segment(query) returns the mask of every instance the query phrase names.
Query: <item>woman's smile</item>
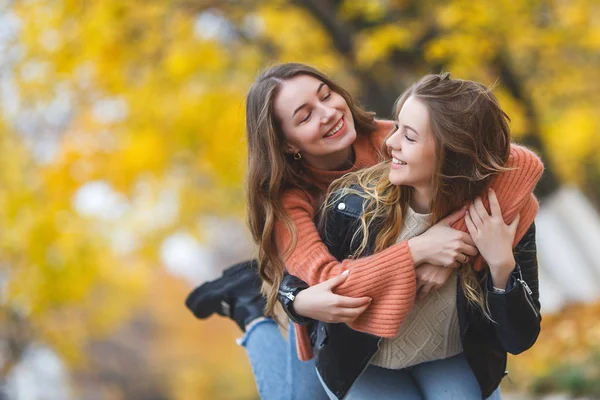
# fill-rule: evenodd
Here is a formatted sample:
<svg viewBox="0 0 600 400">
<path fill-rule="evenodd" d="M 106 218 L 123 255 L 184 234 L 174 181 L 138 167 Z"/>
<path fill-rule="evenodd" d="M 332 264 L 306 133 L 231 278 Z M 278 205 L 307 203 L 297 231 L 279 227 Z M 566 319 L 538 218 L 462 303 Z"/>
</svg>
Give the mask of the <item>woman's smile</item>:
<svg viewBox="0 0 600 400">
<path fill-rule="evenodd" d="M 333 138 L 341 136 L 346 132 L 346 129 L 347 125 L 343 116 L 342 117 L 339 121 L 328 133 L 323 136 L 323 138 Z"/>
<path fill-rule="evenodd" d="M 286 143 L 284 151 L 290 154 L 300 154 L 303 162 L 319 169 L 333 170 L 347 164 L 352 154 L 352 146 L 357 136 L 352 113 L 344 98 L 330 88 L 323 82 L 310 75 L 299 75 L 282 83 L 273 103 Z"/>
<path fill-rule="evenodd" d="M 407 163 L 399 158 L 394 156 L 392 156 L 391 168 L 397 169 L 407 165 Z"/>
</svg>

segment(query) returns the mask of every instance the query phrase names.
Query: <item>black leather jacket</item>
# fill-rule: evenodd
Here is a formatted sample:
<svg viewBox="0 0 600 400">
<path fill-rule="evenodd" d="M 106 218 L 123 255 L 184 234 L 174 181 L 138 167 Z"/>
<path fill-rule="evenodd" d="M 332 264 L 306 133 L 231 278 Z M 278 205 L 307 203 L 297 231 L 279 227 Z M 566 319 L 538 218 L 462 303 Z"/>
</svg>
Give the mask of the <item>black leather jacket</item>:
<svg viewBox="0 0 600 400">
<path fill-rule="evenodd" d="M 482 313 L 468 304 L 459 278 L 457 286 L 457 305 L 461 340 L 465 356 L 479 383 L 483 399 L 487 398 L 499 385 L 506 372 L 507 353 L 518 354 L 530 348 L 535 342 L 539 334 L 541 321 L 538 286 L 538 277 L 535 238 L 535 227 L 533 223 L 514 250 L 517 265 L 512 274 L 504 294 L 493 293 L 490 276 L 482 283 L 487 296 L 489 309 L 494 322 L 484 317 Z M 279 289 L 279 299 L 291 320 L 297 323 L 311 325 L 311 341 L 315 355 L 317 371 L 331 392 L 341 399 L 345 397 L 353 384 L 369 365 L 370 361 L 379 348 L 381 337 L 353 330 L 345 324 L 330 324 L 301 317 L 293 311 L 293 297 L 309 285 L 293 275 L 286 275 Z M 353 235 L 362 211 L 363 198 L 354 194 L 349 194 L 339 199 L 334 212 L 330 213 L 326 222 L 327 232 L 321 232 L 333 256 L 341 260 L 353 253 L 355 243 L 361 240 L 349 240 Z"/>
</svg>

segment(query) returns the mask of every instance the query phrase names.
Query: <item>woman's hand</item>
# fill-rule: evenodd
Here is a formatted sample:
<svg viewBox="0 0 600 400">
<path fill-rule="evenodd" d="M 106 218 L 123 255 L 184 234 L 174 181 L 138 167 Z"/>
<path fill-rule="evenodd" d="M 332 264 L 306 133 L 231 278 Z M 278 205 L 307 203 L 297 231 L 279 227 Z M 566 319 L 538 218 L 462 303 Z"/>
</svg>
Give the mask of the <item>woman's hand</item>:
<svg viewBox="0 0 600 400">
<path fill-rule="evenodd" d="M 465 214 L 465 210 L 463 209 L 448 216 L 437 223 L 422 234 L 408 240 L 408 244 L 414 262 L 417 266 L 423 263 L 427 263 L 440 266 L 455 268 L 468 261 L 470 257 L 476 256 L 478 252 L 470 235 L 467 233 L 450 227 L 450 225 L 457 221 Z"/>
<path fill-rule="evenodd" d="M 420 300 L 424 298 L 433 290 L 438 290 L 445 285 L 450 275 L 453 271 L 452 269 L 425 263 L 417 267 L 415 271 L 417 279 L 417 300 Z"/>
<path fill-rule="evenodd" d="M 368 308 L 371 303 L 371 297 L 366 297 L 356 298 L 337 295 L 332 290 L 344 282 L 347 276 L 349 271 L 345 271 L 340 275 L 301 291 L 297 294 L 293 303 L 294 311 L 299 315 L 328 323 L 351 323 Z"/>
<path fill-rule="evenodd" d="M 480 197 L 476 198 L 474 202 L 470 206 L 465 217 L 467 227 L 479 251 L 489 266 L 494 286 L 500 288 L 505 288 L 509 277 L 516 264 L 512 249 L 516 231 L 520 217 L 518 214 L 509 226 L 504 222 L 501 209 L 495 193 L 492 189 L 489 189 L 488 195 L 490 204 L 491 216 L 486 210 Z"/>
</svg>

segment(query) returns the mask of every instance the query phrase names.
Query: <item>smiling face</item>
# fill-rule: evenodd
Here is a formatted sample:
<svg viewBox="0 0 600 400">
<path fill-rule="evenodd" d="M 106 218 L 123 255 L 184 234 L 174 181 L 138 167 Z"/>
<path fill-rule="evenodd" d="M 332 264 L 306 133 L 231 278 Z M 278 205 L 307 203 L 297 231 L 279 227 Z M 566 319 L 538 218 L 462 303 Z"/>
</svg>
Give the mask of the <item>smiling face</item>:
<svg viewBox="0 0 600 400">
<path fill-rule="evenodd" d="M 397 185 L 402 185 L 424 190 L 431 189 L 436 168 L 436 148 L 434 135 L 431 129 L 428 108 L 419 100 L 412 96 L 407 99 L 399 113 L 396 123 L 396 131 L 386 140 L 386 144 L 392 157 L 389 175 L 390 183 Z"/>
<path fill-rule="evenodd" d="M 343 97 L 329 88 L 325 83 L 309 75 L 299 75 L 288 80 L 283 81 L 273 103 L 274 110 L 286 141 L 284 151 L 289 154 L 295 154 L 300 152 L 304 161 L 316 168 L 328 170 L 334 170 L 347 163 L 353 153 L 351 147 L 357 136 L 351 111 Z"/>
</svg>

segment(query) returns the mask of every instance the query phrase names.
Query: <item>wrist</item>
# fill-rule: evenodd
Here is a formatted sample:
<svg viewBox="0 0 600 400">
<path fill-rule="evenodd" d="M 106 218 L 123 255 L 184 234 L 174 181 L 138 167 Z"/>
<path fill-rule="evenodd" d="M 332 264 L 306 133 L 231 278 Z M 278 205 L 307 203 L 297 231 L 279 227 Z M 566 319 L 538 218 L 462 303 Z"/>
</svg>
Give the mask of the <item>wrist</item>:
<svg viewBox="0 0 600 400">
<path fill-rule="evenodd" d="M 279 300 L 286 314 L 288 315 L 289 319 L 295 323 L 302 325 L 310 321 L 310 317 L 305 315 L 306 311 L 303 308 L 303 303 L 307 303 L 302 299 L 307 296 L 302 294 L 304 291 L 305 287 L 296 287 L 294 288 L 286 288 L 286 290 L 280 289 L 278 295 Z M 299 297 L 301 301 L 298 301 Z"/>
<path fill-rule="evenodd" d="M 490 273 L 492 281 L 493 286 L 500 289 L 504 289 L 506 286 L 510 277 L 510 276 L 516 265 L 514 258 L 512 260 L 508 260 L 494 265 L 489 265 L 490 269 Z"/>
<path fill-rule="evenodd" d="M 303 309 L 303 297 L 304 299 L 303 290 L 301 290 L 295 294 L 294 300 L 289 303 L 290 308 L 290 312 L 291 311 L 301 317 L 307 317 L 304 313 L 307 311 Z"/>
<path fill-rule="evenodd" d="M 407 243 L 414 265 L 417 266 L 427 261 L 423 251 L 423 242 L 421 236 L 417 236 L 408 240 Z"/>
</svg>

